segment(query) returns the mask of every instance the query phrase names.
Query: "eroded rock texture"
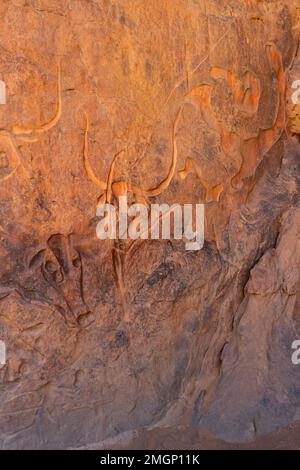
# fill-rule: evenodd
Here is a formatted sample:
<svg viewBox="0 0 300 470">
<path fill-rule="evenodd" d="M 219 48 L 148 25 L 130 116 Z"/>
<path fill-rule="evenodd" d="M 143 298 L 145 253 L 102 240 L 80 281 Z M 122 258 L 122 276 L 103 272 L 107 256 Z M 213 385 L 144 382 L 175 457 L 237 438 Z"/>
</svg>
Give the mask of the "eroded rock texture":
<svg viewBox="0 0 300 470">
<path fill-rule="evenodd" d="M 213 0 L 1 0 L 0 77 L 7 86 L 7 103 L 0 106 L 0 339 L 7 343 L 7 364 L 0 369 L 0 448 L 51 448 L 121 446 L 196 447 L 204 435 L 227 442 L 249 442 L 300 420 L 300 368 L 291 363 L 291 344 L 300 336 L 300 223 L 299 190 L 300 181 L 299 106 L 291 101 L 293 81 L 300 79 L 300 54 L 298 47 L 300 12 L 299 1 Z M 203 250 L 190 252 L 180 240 L 144 240 L 132 244 L 97 240 L 95 209 L 108 199 L 115 204 L 119 195 L 127 193 L 130 201 L 177 203 L 205 203 L 205 244 Z"/>
</svg>

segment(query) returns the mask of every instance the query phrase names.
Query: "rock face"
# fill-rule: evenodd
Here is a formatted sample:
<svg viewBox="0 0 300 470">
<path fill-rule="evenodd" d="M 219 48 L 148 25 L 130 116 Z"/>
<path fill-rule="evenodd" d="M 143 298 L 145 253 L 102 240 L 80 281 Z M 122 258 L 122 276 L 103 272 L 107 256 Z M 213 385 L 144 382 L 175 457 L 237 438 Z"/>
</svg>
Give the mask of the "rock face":
<svg viewBox="0 0 300 470">
<path fill-rule="evenodd" d="M 227 442 L 252 442 L 300 420 L 300 366 L 292 365 L 292 343 L 300 337 L 300 163 L 298 81 L 300 77 L 300 54 L 299 50 L 300 10 L 298 1 L 254 0 L 139 0 L 2 0 L 0 7 L 0 77 L 6 98 L 0 106 L 0 340 L 6 343 L 6 364 L 0 368 L 0 447 L 4 449 L 92 447 L 147 446 L 156 432 L 161 438 L 156 447 L 193 447 L 203 435 Z M 108 199 L 117 207 L 118 196 L 127 194 L 129 201 L 153 203 L 205 204 L 205 242 L 202 250 L 187 251 L 183 240 L 98 240 L 96 209 Z"/>
</svg>

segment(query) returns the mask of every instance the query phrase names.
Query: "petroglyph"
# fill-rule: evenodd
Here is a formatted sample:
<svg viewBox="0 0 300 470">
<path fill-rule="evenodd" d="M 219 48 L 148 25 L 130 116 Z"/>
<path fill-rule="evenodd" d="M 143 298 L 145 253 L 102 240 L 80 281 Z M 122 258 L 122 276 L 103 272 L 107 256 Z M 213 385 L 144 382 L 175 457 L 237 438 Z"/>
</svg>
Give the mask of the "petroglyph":
<svg viewBox="0 0 300 470">
<path fill-rule="evenodd" d="M 62 110 L 61 85 L 61 69 L 59 65 L 58 70 L 57 97 L 57 109 L 54 117 L 48 122 L 42 125 L 37 124 L 30 126 L 20 125 L 18 124 L 13 126 L 11 132 L 3 129 L 0 130 L 0 145 L 4 146 L 0 148 L 1 153 L 2 163 L 0 161 L 0 181 L 4 181 L 12 177 L 19 168 L 21 168 L 28 178 L 28 172 L 25 168 L 18 148 L 18 141 L 29 142 L 36 142 L 40 134 L 49 130 L 57 124 L 61 116 Z M 6 161 L 6 166 L 4 163 Z"/>
<path fill-rule="evenodd" d="M 104 447 L 166 447 L 173 442 L 176 448 L 216 445 L 222 448 L 242 440 L 254 448 L 266 442 L 273 446 L 272 432 L 284 426 L 294 429 L 293 421 L 299 416 L 299 371 L 291 364 L 291 344 L 299 330 L 299 246 L 299 140 L 296 134 L 299 110 L 294 107 L 295 119 L 285 131 L 285 120 L 271 133 L 284 106 L 278 95 L 282 68 L 291 83 L 300 78 L 300 51 L 289 73 L 300 31 L 294 10 L 300 0 L 229 2 L 221 1 L 158 2 L 118 0 L 111 2 L 77 2 L 60 9 L 57 1 L 22 2 L 11 0 L 2 4 L 0 77 L 7 83 L 6 105 L 1 105 L 0 160 L 0 339 L 7 344 L 7 363 L 0 370 L 0 449 Z M 175 238 L 175 214 L 169 214 L 171 237 L 162 238 L 166 213 L 162 209 L 155 225 L 151 215 L 153 204 L 168 206 L 205 205 L 205 245 L 197 253 L 185 248 L 186 238 Z M 127 196 L 129 210 L 136 202 L 147 206 L 148 227 L 136 209 L 128 214 L 127 239 L 117 230 L 119 239 L 98 241 L 96 209 L 112 204 L 120 228 L 122 196 Z M 298 89 L 290 88 L 286 97 L 291 108 L 298 95 Z M 57 56 L 64 60 L 61 73 L 56 73 Z M 277 262 L 263 265 L 269 251 Z M 290 441 L 285 429 L 279 440 Z M 282 58 L 277 67 L 274 48 Z M 90 122 L 85 122 L 81 115 L 85 109 Z M 180 106 L 183 111 L 174 125 Z M 201 437 L 209 432 L 209 442 Z M 265 47 L 270 40 L 277 45 Z"/>
<path fill-rule="evenodd" d="M 30 268 L 35 268 L 40 267 L 43 276 L 50 286 L 54 288 L 65 302 L 68 308 L 58 307 L 59 311 L 69 323 L 73 324 L 77 321 L 80 326 L 87 326 L 95 319 L 93 314 L 88 309 L 83 298 L 82 275 L 82 264 L 80 255 L 72 245 L 71 236 L 65 236 L 61 234 L 55 234 L 48 239 L 47 248 L 40 251 L 31 259 Z"/>
<path fill-rule="evenodd" d="M 216 130 L 220 134 L 221 144 L 224 154 L 232 157 L 241 162 L 239 171 L 231 177 L 231 184 L 236 190 L 241 188 L 245 179 L 253 176 L 259 163 L 263 157 L 278 140 L 285 126 L 285 107 L 286 73 L 283 66 L 281 54 L 274 43 L 270 43 L 266 45 L 266 52 L 270 66 L 277 76 L 278 103 L 275 120 L 273 126 L 268 129 L 260 129 L 256 137 L 248 139 L 244 138 L 243 134 L 238 131 L 233 132 L 227 126 L 224 120 L 217 119 L 212 103 L 212 94 L 214 89 L 214 85 L 204 83 L 194 87 L 186 96 L 187 100 L 193 100 L 199 105 L 204 120 L 209 127 Z M 252 71 L 245 71 L 240 78 L 234 72 L 217 67 L 211 67 L 210 74 L 215 81 L 224 80 L 232 90 L 236 112 L 251 115 L 256 114 L 260 102 L 261 88 L 260 82 Z"/>
</svg>

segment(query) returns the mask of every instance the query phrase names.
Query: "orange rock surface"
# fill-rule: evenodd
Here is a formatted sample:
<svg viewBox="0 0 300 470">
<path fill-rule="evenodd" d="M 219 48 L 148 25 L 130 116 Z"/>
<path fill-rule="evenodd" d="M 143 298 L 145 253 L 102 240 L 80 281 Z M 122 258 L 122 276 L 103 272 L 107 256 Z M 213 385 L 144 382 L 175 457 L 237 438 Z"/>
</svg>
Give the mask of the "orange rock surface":
<svg viewBox="0 0 300 470">
<path fill-rule="evenodd" d="M 277 447 L 275 433 L 285 432 L 300 419 L 300 366 L 292 365 L 292 342 L 300 338 L 300 224 L 299 191 L 300 184 L 299 105 L 292 100 L 295 80 L 300 80 L 300 10 L 298 1 L 214 0 L 2 0 L 0 6 L 0 78 L 6 85 L 6 102 L 0 105 L 0 338 L 7 346 L 7 364 L 0 366 L 0 449 L 18 449 L 131 447 L 196 448 L 199 442 L 224 448 L 238 442 Z M 202 250 L 186 251 L 183 240 L 100 241 L 96 236 L 96 209 L 107 201 L 115 205 L 122 194 L 134 203 L 205 204 L 205 242 Z M 295 447 L 295 442 L 287 438 L 286 447 Z"/>
</svg>

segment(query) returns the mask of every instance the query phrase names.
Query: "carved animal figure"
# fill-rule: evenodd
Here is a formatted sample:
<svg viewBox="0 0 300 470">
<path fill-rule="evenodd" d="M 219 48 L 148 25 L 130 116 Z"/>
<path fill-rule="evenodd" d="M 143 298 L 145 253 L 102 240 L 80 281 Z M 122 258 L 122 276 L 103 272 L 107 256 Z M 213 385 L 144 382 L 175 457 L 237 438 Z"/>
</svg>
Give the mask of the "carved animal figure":
<svg viewBox="0 0 300 470">
<path fill-rule="evenodd" d="M 142 204 L 147 205 L 149 197 L 157 196 L 168 188 L 174 176 L 177 163 L 177 159 L 178 155 L 176 137 L 178 128 L 178 124 L 182 113 L 183 106 L 182 104 L 175 117 L 172 128 L 172 159 L 168 174 L 157 187 L 150 189 L 144 189 L 135 185 L 130 182 L 118 180 L 114 181 L 114 170 L 117 157 L 124 151 L 124 149 L 117 153 L 113 157 L 108 176 L 106 181 L 100 180 L 94 173 L 90 164 L 88 156 L 88 141 L 89 121 L 86 115 L 86 124 L 83 157 L 84 155 L 84 166 L 88 177 L 103 191 L 98 200 L 97 208 L 107 203 L 111 203 L 113 196 L 117 204 L 121 196 L 126 196 L 129 191 L 133 193 L 135 201 Z M 127 252 L 126 243 L 115 240 L 113 245 L 112 254 L 112 259 L 116 282 L 120 297 L 125 321 L 130 321 L 130 316 L 126 303 L 126 291 L 124 282 L 125 259 Z M 124 244 L 124 248 L 119 248 L 123 246 Z"/>
<path fill-rule="evenodd" d="M 81 253 L 80 249 L 74 244 L 72 235 L 53 234 L 48 240 L 45 247 L 33 255 L 27 263 L 23 260 L 27 258 L 26 253 L 20 257 L 16 257 L 15 252 L 21 252 L 18 242 L 12 240 L 8 241 L 3 238 L 2 249 L 4 244 L 10 248 L 6 255 L 1 256 L 1 266 L 11 265 L 6 259 L 16 259 L 16 267 L 12 266 L 11 271 L 1 273 L 0 282 L 0 301 L 15 291 L 25 302 L 40 302 L 54 306 L 68 324 L 73 327 L 77 326 L 86 327 L 95 319 L 85 302 L 83 292 L 83 273 Z"/>
<path fill-rule="evenodd" d="M 278 103 L 276 115 L 274 123 L 272 127 L 268 129 L 260 129 L 258 135 L 250 139 L 246 139 L 237 132 L 233 132 L 228 128 L 224 122 L 217 118 L 214 112 L 212 104 L 212 94 L 214 86 L 207 84 L 203 84 L 193 88 L 186 97 L 193 100 L 200 106 L 203 117 L 209 127 L 216 129 L 219 133 L 221 137 L 221 146 L 226 156 L 234 155 L 242 162 L 239 171 L 231 179 L 231 184 L 234 189 L 240 189 L 245 179 L 252 177 L 263 157 L 278 140 L 285 126 L 285 107 L 286 73 L 283 66 L 281 53 L 273 42 L 266 45 L 266 50 L 269 62 L 277 77 L 278 97 Z M 226 81 L 232 91 L 236 112 L 252 115 L 257 112 L 260 96 L 260 85 L 258 80 L 253 73 L 249 71 L 245 72 L 241 78 L 232 72 L 218 67 L 213 67 L 210 72 L 212 78 L 217 81 L 221 79 Z"/>
<path fill-rule="evenodd" d="M 65 309 L 58 307 L 58 309 L 69 323 L 77 322 L 81 326 L 87 326 L 95 319 L 93 314 L 89 311 L 85 303 L 83 295 L 82 276 L 82 265 L 81 256 L 72 245 L 70 236 L 66 236 L 59 234 L 55 234 L 50 237 L 47 243 L 47 248 L 40 251 L 33 257 L 30 263 L 30 268 L 36 267 L 40 267 L 44 278 L 50 286 L 56 290 L 61 298 L 65 300 L 67 308 Z"/>
<path fill-rule="evenodd" d="M 23 165 L 21 156 L 18 150 L 18 141 L 29 142 L 36 142 L 38 139 L 40 134 L 46 132 L 55 126 L 58 122 L 61 116 L 62 110 L 61 85 L 61 69 L 58 65 L 57 97 L 57 109 L 52 119 L 45 124 L 23 125 L 17 124 L 13 126 L 11 131 L 3 129 L 0 130 L 0 149 L 5 156 L 7 161 L 5 169 L 0 170 L 0 181 L 6 180 L 13 176 L 17 170 L 21 167 L 26 174 L 28 174 Z"/>
</svg>

